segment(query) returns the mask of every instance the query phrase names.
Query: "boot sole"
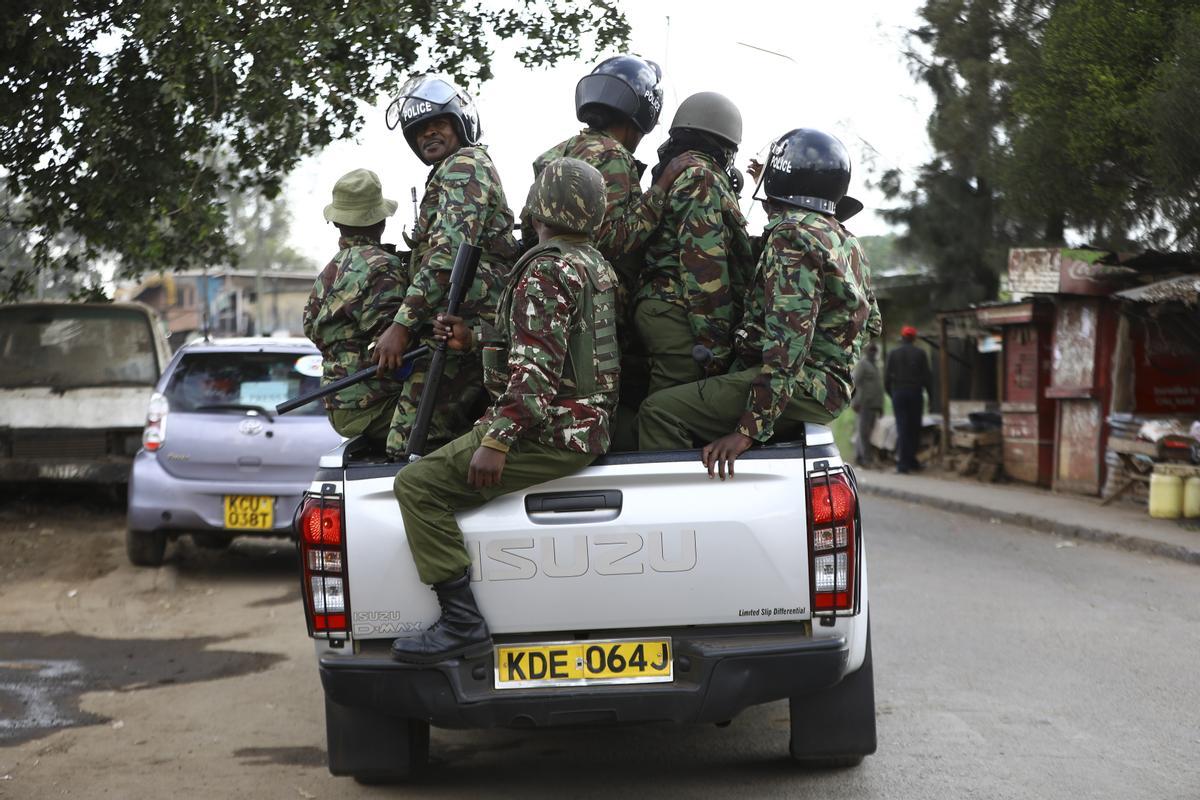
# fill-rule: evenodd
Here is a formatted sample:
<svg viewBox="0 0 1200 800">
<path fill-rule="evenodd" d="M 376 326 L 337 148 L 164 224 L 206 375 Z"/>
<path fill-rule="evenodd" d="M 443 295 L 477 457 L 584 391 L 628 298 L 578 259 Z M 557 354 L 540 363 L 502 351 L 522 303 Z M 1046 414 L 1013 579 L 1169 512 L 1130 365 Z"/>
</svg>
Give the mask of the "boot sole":
<svg viewBox="0 0 1200 800">
<path fill-rule="evenodd" d="M 393 649 L 392 658 L 398 662 L 425 665 L 434 664 L 456 658 L 475 658 L 492 653 L 493 643 L 489 641 L 476 644 L 460 649 L 426 655 L 405 653 L 398 653 Z"/>
</svg>

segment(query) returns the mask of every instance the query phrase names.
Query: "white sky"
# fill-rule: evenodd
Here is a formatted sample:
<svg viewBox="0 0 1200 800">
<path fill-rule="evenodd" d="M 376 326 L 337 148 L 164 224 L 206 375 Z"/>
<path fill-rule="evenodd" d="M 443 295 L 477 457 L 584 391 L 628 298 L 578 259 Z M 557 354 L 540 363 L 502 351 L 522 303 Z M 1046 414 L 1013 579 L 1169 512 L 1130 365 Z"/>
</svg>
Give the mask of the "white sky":
<svg viewBox="0 0 1200 800">
<path fill-rule="evenodd" d="M 911 176 L 929 154 L 925 125 L 933 105 L 928 90 L 913 81 L 901 55 L 904 30 L 916 26 L 919 0 L 844 0 L 840 3 L 811 0 L 656 0 L 622 4 L 632 29 L 629 51 L 653 59 L 664 68 L 665 99 L 659 126 L 645 138 L 634 155 L 652 166 L 678 103 L 696 91 L 717 91 L 731 98 L 743 114 L 744 134 L 736 165 L 744 171 L 748 160 L 784 132 L 797 127 L 821 128 L 839 137 L 849 147 L 854 165 L 850 191 L 867 206 L 848 226 L 859 235 L 884 234 L 893 229 L 873 212 L 884 200 L 880 194 L 865 187 L 869 172 L 898 167 Z M 508 54 L 512 48 L 501 45 L 493 62 L 494 79 L 473 92 L 481 118 L 483 141 L 497 165 L 510 206 L 517 213 L 532 179 L 531 163 L 537 155 L 583 127 L 574 117 L 574 84 L 601 58 L 563 62 L 549 69 L 527 70 Z M 412 153 L 399 130 L 388 131 L 383 114 L 389 99 L 382 99 L 355 139 L 338 142 L 301 164 L 289 179 L 286 194 L 293 215 L 291 241 L 296 249 L 322 266 L 335 251 L 337 232 L 321 216 L 335 180 L 350 170 L 364 166 L 380 174 L 385 196 L 401 203 L 383 239 L 398 242 L 400 227 L 412 228 L 411 186 L 422 192 L 427 169 Z M 790 56 L 791 60 L 742 46 L 739 42 Z M 750 211 L 751 184 L 743 192 L 743 211 Z M 763 224 L 757 207 L 750 219 L 752 230 Z"/>
</svg>

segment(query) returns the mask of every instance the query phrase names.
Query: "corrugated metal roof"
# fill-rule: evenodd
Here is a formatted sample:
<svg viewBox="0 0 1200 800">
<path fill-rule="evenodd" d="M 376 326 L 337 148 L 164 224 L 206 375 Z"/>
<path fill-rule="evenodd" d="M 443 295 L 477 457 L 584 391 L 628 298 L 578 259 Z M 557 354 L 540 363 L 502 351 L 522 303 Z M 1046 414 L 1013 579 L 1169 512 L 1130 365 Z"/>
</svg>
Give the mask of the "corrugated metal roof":
<svg viewBox="0 0 1200 800">
<path fill-rule="evenodd" d="M 1171 302 L 1179 302 L 1192 307 L 1200 305 L 1200 275 L 1184 275 L 1115 293 L 1117 297 L 1134 302 L 1153 304 Z"/>
</svg>

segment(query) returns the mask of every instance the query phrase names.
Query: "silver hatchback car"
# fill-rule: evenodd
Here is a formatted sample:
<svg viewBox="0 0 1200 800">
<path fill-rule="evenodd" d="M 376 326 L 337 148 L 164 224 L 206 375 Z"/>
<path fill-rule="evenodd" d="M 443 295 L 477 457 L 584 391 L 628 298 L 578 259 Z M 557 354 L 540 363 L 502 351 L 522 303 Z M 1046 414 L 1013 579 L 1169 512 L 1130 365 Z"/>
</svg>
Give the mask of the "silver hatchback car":
<svg viewBox="0 0 1200 800">
<path fill-rule="evenodd" d="M 126 541 L 129 560 L 136 565 L 157 566 L 163 561 L 167 541 L 188 533 L 199 546 L 221 548 L 238 535 L 290 536 L 293 513 L 313 477 L 320 456 L 343 440 L 330 426 L 320 400 L 283 417 L 273 411 L 278 403 L 320 387 L 321 355 L 308 339 L 241 338 L 198 342 L 181 347 L 164 371 L 150 400 L 142 448 L 134 459 L 129 485 Z"/>
</svg>

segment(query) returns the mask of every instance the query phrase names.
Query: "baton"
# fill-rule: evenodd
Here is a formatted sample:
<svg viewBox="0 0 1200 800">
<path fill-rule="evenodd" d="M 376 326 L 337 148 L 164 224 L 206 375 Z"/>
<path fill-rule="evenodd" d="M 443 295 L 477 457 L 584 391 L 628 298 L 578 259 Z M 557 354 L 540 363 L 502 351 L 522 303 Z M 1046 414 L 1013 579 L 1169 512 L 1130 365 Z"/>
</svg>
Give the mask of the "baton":
<svg viewBox="0 0 1200 800">
<path fill-rule="evenodd" d="M 282 415 L 306 405 L 313 401 L 338 392 L 344 389 L 377 376 L 378 370 L 378 364 L 358 371 L 345 377 L 329 383 L 314 391 L 288 400 L 276 406 L 276 413 Z M 406 352 L 402 358 L 402 366 L 393 372 L 401 373 L 412 360 L 429 352 L 428 346 L 423 345 Z M 396 379 L 402 380 L 402 376 Z"/>
<path fill-rule="evenodd" d="M 418 460 L 424 453 L 429 428 L 437 398 L 438 389 L 447 357 L 447 341 L 439 340 L 435 344 L 413 427 L 409 435 L 405 458 L 409 462 Z M 457 315 L 460 304 L 473 282 L 482 251 L 480 247 L 463 241 L 457 251 L 451 272 L 446 311 L 448 315 Z"/>
</svg>

